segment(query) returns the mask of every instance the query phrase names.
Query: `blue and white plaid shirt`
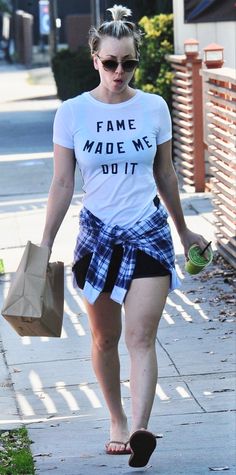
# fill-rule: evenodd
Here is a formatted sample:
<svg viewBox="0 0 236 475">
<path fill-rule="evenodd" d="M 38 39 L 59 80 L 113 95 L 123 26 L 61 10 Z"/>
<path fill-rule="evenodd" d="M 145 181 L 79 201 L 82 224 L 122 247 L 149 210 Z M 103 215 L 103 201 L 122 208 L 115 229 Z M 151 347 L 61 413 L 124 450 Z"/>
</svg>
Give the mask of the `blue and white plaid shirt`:
<svg viewBox="0 0 236 475">
<path fill-rule="evenodd" d="M 130 229 L 126 229 L 119 226 L 110 226 L 105 224 L 84 207 L 80 213 L 80 229 L 74 253 L 74 264 L 88 253 L 92 253 L 92 258 L 87 273 L 83 294 L 92 305 L 103 290 L 112 253 L 114 244 L 121 243 L 124 249 L 122 261 L 116 281 L 111 294 L 111 299 L 122 304 L 131 282 L 135 266 L 137 249 L 139 249 L 156 259 L 170 272 L 171 278 L 170 291 L 180 286 L 180 282 L 177 275 L 174 264 L 175 259 L 173 245 L 169 225 L 167 221 L 167 212 L 161 204 L 149 218 L 139 221 Z M 75 278 L 74 285 L 76 286 Z"/>
</svg>

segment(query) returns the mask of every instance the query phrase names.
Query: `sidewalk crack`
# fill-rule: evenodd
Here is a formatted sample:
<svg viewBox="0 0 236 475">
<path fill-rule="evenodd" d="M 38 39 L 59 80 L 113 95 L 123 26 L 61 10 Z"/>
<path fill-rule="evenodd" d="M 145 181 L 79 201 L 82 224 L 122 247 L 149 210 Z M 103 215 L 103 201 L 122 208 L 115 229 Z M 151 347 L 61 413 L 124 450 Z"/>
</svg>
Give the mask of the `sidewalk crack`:
<svg viewBox="0 0 236 475">
<path fill-rule="evenodd" d="M 162 349 L 166 354 L 169 359 L 174 367 L 178 375 L 181 376 L 181 374 L 176 365 L 174 361 L 168 352 L 165 347 L 161 342 L 158 337 L 156 339 L 158 343 Z"/>
<path fill-rule="evenodd" d="M 195 396 L 190 388 L 189 384 L 184 380 L 184 382 L 188 390 L 195 402 L 200 408 L 204 413 L 207 413 L 208 412 L 201 404 Z"/>
<path fill-rule="evenodd" d="M 6 356 L 6 351 L 3 344 L 3 342 L 0 338 L 0 350 L 5 367 L 6 367 L 7 373 L 8 387 L 11 391 L 14 402 L 17 415 L 19 418 L 19 423 L 22 419 L 22 416 L 19 405 L 17 399 L 16 392 L 14 387 L 14 383 L 12 379 L 12 376 L 10 372 L 9 367 Z"/>
<path fill-rule="evenodd" d="M 157 336 L 157 341 L 160 346 L 166 354 L 173 365 L 176 371 L 181 378 L 183 378 L 183 374 L 182 376 L 181 374 L 173 359 L 164 346 L 163 346 L 158 337 Z M 187 388 L 193 399 L 200 409 L 205 413 L 207 412 L 203 406 L 200 403 L 193 393 L 189 386 L 184 377 L 183 381 L 185 384 Z"/>
</svg>

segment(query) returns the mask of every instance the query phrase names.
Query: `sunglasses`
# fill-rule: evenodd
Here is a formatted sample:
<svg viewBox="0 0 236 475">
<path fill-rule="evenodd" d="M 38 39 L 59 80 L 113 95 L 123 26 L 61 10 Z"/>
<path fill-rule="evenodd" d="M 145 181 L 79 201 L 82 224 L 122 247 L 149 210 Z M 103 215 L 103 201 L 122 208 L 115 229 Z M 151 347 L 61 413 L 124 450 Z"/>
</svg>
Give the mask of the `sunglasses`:
<svg viewBox="0 0 236 475">
<path fill-rule="evenodd" d="M 122 67 L 125 72 L 130 72 L 132 71 L 138 66 L 139 62 L 137 59 L 128 59 L 120 62 L 116 60 L 110 59 L 104 60 L 97 54 L 96 56 L 99 58 L 103 66 L 104 70 L 109 71 L 115 72 L 119 64 L 121 64 Z"/>
</svg>

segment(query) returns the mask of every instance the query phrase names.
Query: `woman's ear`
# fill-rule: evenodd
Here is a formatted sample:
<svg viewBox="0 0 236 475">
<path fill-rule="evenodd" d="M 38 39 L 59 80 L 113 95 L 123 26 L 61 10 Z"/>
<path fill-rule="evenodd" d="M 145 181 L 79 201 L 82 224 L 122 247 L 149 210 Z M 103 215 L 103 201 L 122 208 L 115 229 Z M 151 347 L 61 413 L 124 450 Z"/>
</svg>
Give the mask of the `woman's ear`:
<svg viewBox="0 0 236 475">
<path fill-rule="evenodd" d="M 99 68 L 98 63 L 98 59 L 96 55 L 94 53 L 93 58 L 93 64 L 95 69 L 98 70 Z"/>
</svg>

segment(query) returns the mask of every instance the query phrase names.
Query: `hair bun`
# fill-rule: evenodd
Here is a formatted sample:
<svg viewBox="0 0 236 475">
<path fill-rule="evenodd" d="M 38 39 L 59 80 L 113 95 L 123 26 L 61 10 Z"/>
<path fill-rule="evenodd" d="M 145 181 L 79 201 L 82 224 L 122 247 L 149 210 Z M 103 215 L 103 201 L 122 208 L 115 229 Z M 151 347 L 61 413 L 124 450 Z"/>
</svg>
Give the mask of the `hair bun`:
<svg viewBox="0 0 236 475">
<path fill-rule="evenodd" d="M 116 4 L 111 8 L 106 9 L 111 12 L 113 20 L 115 21 L 119 21 L 124 19 L 127 17 L 132 15 L 132 11 L 128 8 L 121 5 L 116 5 Z"/>
</svg>

